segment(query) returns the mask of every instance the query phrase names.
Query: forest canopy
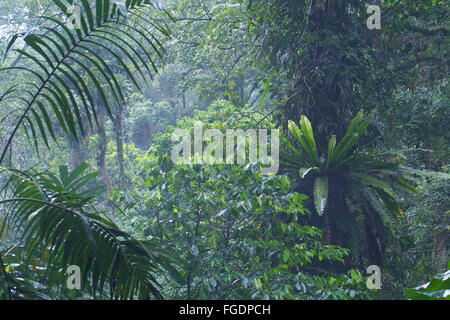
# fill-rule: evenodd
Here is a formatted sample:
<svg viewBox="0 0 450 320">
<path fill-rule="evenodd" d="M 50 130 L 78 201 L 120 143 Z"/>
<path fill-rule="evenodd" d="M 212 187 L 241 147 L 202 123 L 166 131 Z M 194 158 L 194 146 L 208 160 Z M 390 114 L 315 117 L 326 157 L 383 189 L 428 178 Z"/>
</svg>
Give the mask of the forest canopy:
<svg viewBox="0 0 450 320">
<path fill-rule="evenodd" d="M 450 121 L 449 50 L 449 2 L 437 0 L 269 0 L 39 0 L 1 0 L 0 13 L 0 300 L 147 299 L 186 300 L 359 300 L 450 299 L 449 125 Z"/>
</svg>

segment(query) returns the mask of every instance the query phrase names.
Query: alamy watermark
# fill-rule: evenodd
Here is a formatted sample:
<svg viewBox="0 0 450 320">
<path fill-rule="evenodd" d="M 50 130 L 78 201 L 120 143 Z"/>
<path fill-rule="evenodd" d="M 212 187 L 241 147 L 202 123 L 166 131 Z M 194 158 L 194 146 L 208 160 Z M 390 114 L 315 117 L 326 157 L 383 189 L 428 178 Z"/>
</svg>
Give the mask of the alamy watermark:
<svg viewBox="0 0 450 320">
<path fill-rule="evenodd" d="M 81 21 L 82 13 L 81 6 L 75 1 L 72 5 L 68 6 L 67 11 L 68 16 L 66 23 L 67 27 L 72 30 L 76 29 L 79 30 L 81 29 Z M 128 18 L 128 8 L 125 2 L 117 0 L 111 0 L 109 3 L 109 13 L 113 12 L 114 8 L 118 8 L 117 9 L 116 13 Z M 164 9 L 163 8 L 163 4 L 164 0 L 151 0 L 154 7 L 160 10 Z"/>
<path fill-rule="evenodd" d="M 370 275 L 366 282 L 366 285 L 369 290 L 373 290 L 375 289 L 380 290 L 381 288 L 381 270 L 379 266 L 377 265 L 370 265 L 367 269 L 367 274 L 371 274 Z"/>
<path fill-rule="evenodd" d="M 66 23 L 68 28 L 72 30 L 75 29 L 81 29 L 81 6 L 75 3 L 68 7 L 67 11 L 68 15 L 67 21 Z M 367 13 L 370 14 L 366 22 L 367 28 L 371 30 L 376 29 L 381 29 L 381 10 L 379 5 L 369 5 L 367 8 Z M 128 15 L 128 8 L 125 2 L 117 0 L 115 1 L 113 0 L 109 2 L 109 13 L 113 12 L 115 6 L 117 9 L 117 13 L 125 17 L 129 16 Z M 163 8 L 163 0 L 152 0 L 151 2 L 155 8 L 162 10 Z"/>
<path fill-rule="evenodd" d="M 381 10 L 379 6 L 377 5 L 369 5 L 367 9 L 367 14 L 371 14 L 367 20 L 366 24 L 368 29 L 372 30 L 375 29 L 381 29 Z"/>
<path fill-rule="evenodd" d="M 209 129 L 203 132 L 203 124 L 199 121 L 194 122 L 193 138 L 189 130 L 185 129 L 176 129 L 172 134 L 172 141 L 177 143 L 173 148 L 171 154 L 172 161 L 176 164 L 219 164 L 254 164 L 259 163 L 262 165 L 261 170 L 261 175 L 277 174 L 279 169 L 279 129 L 271 129 L 270 142 L 267 129 L 249 129 L 245 131 L 241 129 L 227 129 L 225 134 L 217 129 Z M 248 162 L 247 159 L 247 149 L 248 151 Z M 270 146 L 270 156 L 268 155 Z"/>
<path fill-rule="evenodd" d="M 68 276 L 66 284 L 68 289 L 71 290 L 80 290 L 81 288 L 81 270 L 79 266 L 75 265 L 72 265 L 68 267 L 66 273 L 70 276 Z"/>
<path fill-rule="evenodd" d="M 79 266 L 75 265 L 70 265 L 67 269 L 66 273 L 68 274 L 66 285 L 69 290 L 81 290 L 81 270 Z M 381 282 L 381 268 L 377 265 L 370 265 L 367 269 L 367 274 L 370 275 L 366 281 L 366 285 L 369 290 L 376 290 L 374 289 L 380 290 L 382 285 Z"/>
</svg>

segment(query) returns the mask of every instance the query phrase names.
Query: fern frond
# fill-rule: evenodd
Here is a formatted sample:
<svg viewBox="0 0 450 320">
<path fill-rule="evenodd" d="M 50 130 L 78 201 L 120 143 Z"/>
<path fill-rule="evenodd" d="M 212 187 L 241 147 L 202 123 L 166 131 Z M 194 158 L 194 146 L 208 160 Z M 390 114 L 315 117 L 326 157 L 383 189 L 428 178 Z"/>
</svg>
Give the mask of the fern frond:
<svg viewBox="0 0 450 320">
<path fill-rule="evenodd" d="M 0 155 L 0 165 L 2 164 L 13 140 L 20 128 L 24 128 L 38 150 L 38 141 L 39 135 L 48 148 L 50 138 L 56 140 L 49 110 L 53 111 L 57 121 L 65 133 L 78 137 L 78 132 L 84 133 L 86 129 L 82 121 L 85 115 L 91 127 L 97 120 L 97 108 L 104 106 L 110 118 L 114 119 L 114 106 L 120 108 L 125 102 L 124 94 L 116 75 L 109 65 L 111 59 L 133 85 L 140 90 L 139 81 L 147 81 L 146 74 L 150 75 L 157 70 L 154 56 L 149 52 L 154 52 L 157 57 L 163 58 L 164 49 L 155 32 L 165 37 L 171 34 L 168 28 L 150 17 L 142 17 L 142 10 L 152 6 L 152 2 L 148 0 L 125 1 L 134 25 L 121 21 L 120 8 L 108 0 L 96 0 L 94 9 L 88 0 L 80 0 L 82 7 L 80 28 L 72 30 L 63 22 L 54 17 L 42 17 L 46 22 L 39 32 L 25 35 L 21 34 L 14 36 L 8 45 L 5 55 L 12 50 L 15 43 L 21 36 L 27 45 L 25 50 L 13 49 L 27 61 L 23 66 L 3 67 L 0 72 L 26 72 L 31 80 L 25 86 L 21 84 L 21 90 L 10 88 L 0 96 L 0 101 L 14 98 L 23 105 L 23 109 L 7 139 Z M 51 0 L 69 18 L 69 7 L 73 4 L 73 0 Z M 153 27 L 152 33 L 147 30 L 149 24 Z M 131 32 L 125 32 L 122 28 L 128 28 Z M 92 86 L 85 85 L 90 81 Z"/>
<path fill-rule="evenodd" d="M 161 287 L 156 276 L 162 273 L 169 260 L 168 255 L 147 241 L 143 242 L 120 230 L 113 222 L 96 212 L 91 202 L 98 193 L 103 192 L 101 188 L 86 189 L 86 185 L 96 177 L 97 173 L 85 174 L 88 165 L 83 164 L 70 173 L 66 167 L 61 167 L 59 175 L 44 173 L 29 174 L 16 170 L 0 168 L 0 173 L 6 173 L 10 178 L 4 191 L 12 191 L 12 196 L 0 201 L 0 205 L 4 206 L 8 225 L 22 234 L 25 254 L 29 257 L 40 252 L 39 258 L 47 262 L 47 273 L 57 273 L 71 265 L 78 265 L 83 273 L 82 284 L 94 295 L 107 295 L 111 298 L 126 299 L 140 298 L 138 299 L 162 298 Z M 48 276 L 49 281 L 60 278 L 56 276 Z M 54 283 L 59 286 L 64 284 Z"/>
</svg>

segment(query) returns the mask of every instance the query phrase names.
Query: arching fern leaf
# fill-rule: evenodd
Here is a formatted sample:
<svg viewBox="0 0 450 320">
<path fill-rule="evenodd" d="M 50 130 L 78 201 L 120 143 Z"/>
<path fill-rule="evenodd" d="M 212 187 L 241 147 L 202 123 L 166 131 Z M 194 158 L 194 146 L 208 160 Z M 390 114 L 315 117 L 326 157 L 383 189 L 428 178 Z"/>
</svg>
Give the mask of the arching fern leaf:
<svg viewBox="0 0 450 320">
<path fill-rule="evenodd" d="M 11 177 L 3 191 L 13 194 L 0 202 L 6 209 L 6 225 L 12 229 L 20 231 L 24 245 L 24 252 L 28 257 L 37 252 L 45 252 L 42 258 L 47 264 L 46 270 L 49 281 L 61 278 L 50 273 L 59 273 L 71 265 L 78 265 L 83 273 L 82 280 L 85 288 L 95 296 L 106 296 L 111 298 L 130 299 L 137 298 L 141 299 L 162 298 L 161 288 L 156 276 L 166 270 L 171 259 L 165 252 L 148 241 L 139 241 L 119 229 L 114 223 L 97 212 L 91 203 L 95 196 L 102 191 L 101 187 L 90 189 L 84 187 L 96 177 L 96 173 L 84 174 L 87 165 L 83 164 L 69 173 L 66 167 L 61 167 L 59 176 L 47 172 L 31 174 L 15 170 L 0 168 L 0 173 L 6 173 Z M 66 283 L 54 283 L 59 288 Z M 174 271 L 170 266 L 168 271 Z"/>
<path fill-rule="evenodd" d="M 18 132 L 23 129 L 38 151 L 40 139 L 50 148 L 50 140 L 57 140 L 58 129 L 77 138 L 85 133 L 87 120 L 90 127 L 94 128 L 99 108 L 104 108 L 109 117 L 114 121 L 114 112 L 125 103 L 128 82 L 137 88 L 157 71 L 156 59 L 162 58 L 165 52 L 159 37 L 171 37 L 167 25 L 152 17 L 152 0 L 127 0 L 124 6 L 109 0 L 79 0 L 80 10 L 79 28 L 72 29 L 56 15 L 41 17 L 46 21 L 36 32 L 22 33 L 13 37 L 7 47 L 5 56 L 15 50 L 21 63 L 1 68 L 0 73 L 4 76 L 25 75 L 27 80 L 13 85 L 0 95 L 0 104 L 12 101 L 20 106 L 19 115 L 14 121 L 10 132 L 2 141 L 0 152 L 0 166 L 4 163 L 6 157 Z M 96 174 L 84 174 L 86 167 L 82 165 L 70 173 L 62 166 L 59 175 L 48 173 L 31 173 L 10 169 L 1 168 L 0 173 L 9 179 L 3 189 L 6 193 L 0 203 L 6 210 L 6 221 L 1 225 L 0 232 L 8 225 L 21 235 L 25 244 L 25 252 L 29 257 L 38 251 L 46 262 L 48 272 L 58 272 L 70 265 L 78 265 L 84 273 L 83 280 L 86 288 L 91 288 L 91 294 L 106 295 L 111 298 L 161 298 L 162 294 L 156 276 L 161 273 L 162 266 L 176 275 L 176 270 L 168 264 L 170 257 L 162 250 L 148 241 L 138 241 L 96 211 L 91 202 L 100 188 L 85 190 L 88 184 Z M 63 17 L 70 18 L 73 13 L 74 0 L 52 0 Z M 21 38 L 25 45 L 23 49 L 15 48 Z"/>
<path fill-rule="evenodd" d="M 85 116 L 91 127 L 97 120 L 97 109 L 104 106 L 110 118 L 114 119 L 114 107 L 119 108 L 125 103 L 125 93 L 117 77 L 118 72 L 122 74 L 139 90 L 139 84 L 157 71 L 155 57 L 163 58 L 164 50 L 157 36 L 170 37 L 170 31 L 166 25 L 151 17 L 152 11 L 143 10 L 153 6 L 151 0 L 126 0 L 126 10 L 129 14 L 124 19 L 123 14 L 124 9 L 109 0 L 96 0 L 93 9 L 89 0 L 80 0 L 80 28 L 70 29 L 66 23 L 54 17 L 43 17 L 46 22 L 37 33 L 19 34 L 13 37 L 7 47 L 7 53 L 13 50 L 22 57 L 23 64 L 1 68 L 0 73 L 17 72 L 25 73 L 30 81 L 11 87 L 0 95 L 0 102 L 9 99 L 14 99 L 23 106 L 21 114 L 15 122 L 11 132 L 6 138 L 0 154 L 0 165 L 3 163 L 13 140 L 19 130 L 23 129 L 38 148 L 37 138 L 41 137 L 48 147 L 50 139 L 56 139 L 51 114 L 55 116 L 56 120 L 64 132 L 75 137 L 86 130 L 83 119 Z M 72 0 L 52 0 L 66 17 L 71 17 L 73 13 L 70 9 L 75 2 Z M 22 37 L 27 49 L 13 49 L 16 42 Z M 109 64 L 110 60 L 114 66 Z"/>
</svg>

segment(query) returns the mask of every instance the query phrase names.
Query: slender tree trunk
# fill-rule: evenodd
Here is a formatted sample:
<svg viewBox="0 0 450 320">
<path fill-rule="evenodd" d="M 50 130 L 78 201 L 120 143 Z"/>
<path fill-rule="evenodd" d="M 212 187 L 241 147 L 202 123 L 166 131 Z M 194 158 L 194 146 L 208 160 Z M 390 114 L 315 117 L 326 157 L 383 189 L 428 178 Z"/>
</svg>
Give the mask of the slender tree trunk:
<svg viewBox="0 0 450 320">
<path fill-rule="evenodd" d="M 331 227 L 327 208 L 325 208 L 323 216 L 324 218 L 324 240 L 325 244 L 331 244 Z M 328 205 L 327 206 L 328 208 Z"/>
<path fill-rule="evenodd" d="M 69 134 L 67 138 L 70 151 L 70 162 L 69 166 L 71 170 L 73 170 L 89 157 L 89 139 L 90 135 L 86 130 L 84 136 L 78 138 L 77 140 L 73 135 Z M 87 117 L 83 118 L 83 123 L 86 124 L 87 122 Z"/>
<path fill-rule="evenodd" d="M 441 272 L 447 269 L 448 257 L 446 245 L 445 240 L 446 236 L 446 232 L 444 231 L 439 233 L 435 233 L 433 246 L 432 257 L 433 265 L 436 266 L 436 272 Z"/>
<path fill-rule="evenodd" d="M 72 134 L 68 135 L 68 142 L 70 150 L 70 169 L 73 170 L 80 165 L 81 161 L 81 149 L 79 140 L 77 140 Z"/>
<path fill-rule="evenodd" d="M 123 134 L 123 128 L 122 124 L 123 118 L 122 110 L 119 110 L 114 122 L 114 127 L 116 142 L 117 153 L 117 157 L 119 165 L 120 176 L 119 179 L 119 186 L 122 190 L 125 186 L 126 182 L 124 159 Z"/>
<path fill-rule="evenodd" d="M 97 164 L 101 171 L 101 173 L 109 195 L 112 193 L 112 185 L 108 173 L 106 163 L 107 141 L 107 137 L 105 127 L 105 113 L 103 107 L 100 107 L 98 114 L 98 132 L 100 140 L 99 149 L 99 155 L 97 159 Z"/>
</svg>

